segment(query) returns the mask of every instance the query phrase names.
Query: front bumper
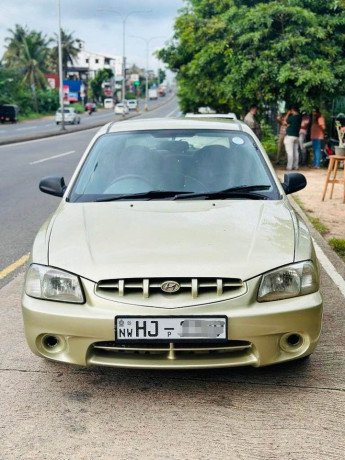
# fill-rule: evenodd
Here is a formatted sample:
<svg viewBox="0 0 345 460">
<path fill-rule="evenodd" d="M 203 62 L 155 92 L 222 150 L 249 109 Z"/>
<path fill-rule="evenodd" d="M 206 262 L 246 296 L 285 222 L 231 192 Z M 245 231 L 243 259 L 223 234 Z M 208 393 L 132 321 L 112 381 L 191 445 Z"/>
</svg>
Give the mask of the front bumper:
<svg viewBox="0 0 345 460">
<path fill-rule="evenodd" d="M 85 305 L 67 304 L 36 299 L 23 295 L 23 313 L 26 338 L 31 349 L 35 354 L 50 359 L 84 366 L 97 365 L 120 367 L 161 369 L 230 367 L 250 365 L 257 367 L 297 359 L 312 353 L 318 342 L 321 330 L 322 310 L 322 297 L 320 292 L 295 298 L 272 302 L 257 303 L 255 298 L 260 277 L 249 281 L 247 293 L 239 297 L 225 301 L 190 307 L 166 309 L 124 304 L 103 299 L 95 295 L 93 282 L 82 280 L 86 298 Z M 115 315 L 160 315 L 174 315 L 226 315 L 228 319 L 228 342 L 220 344 L 215 343 L 202 345 L 193 343 L 160 345 L 150 344 L 119 345 L 115 343 L 114 322 Z M 47 338 L 53 336 L 58 340 L 54 346 L 46 346 Z M 292 334 L 299 338 L 298 342 L 292 345 L 287 338 Z"/>
</svg>

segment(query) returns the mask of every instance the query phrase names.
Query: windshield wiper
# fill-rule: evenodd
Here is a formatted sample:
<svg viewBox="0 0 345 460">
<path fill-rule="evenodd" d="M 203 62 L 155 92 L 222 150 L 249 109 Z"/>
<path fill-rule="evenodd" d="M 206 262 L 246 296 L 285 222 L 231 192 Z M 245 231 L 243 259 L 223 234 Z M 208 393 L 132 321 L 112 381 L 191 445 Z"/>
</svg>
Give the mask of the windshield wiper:
<svg viewBox="0 0 345 460">
<path fill-rule="evenodd" d="M 147 199 L 160 198 L 166 198 L 178 196 L 180 194 L 192 193 L 194 192 L 178 191 L 170 191 L 154 190 L 150 190 L 152 191 L 136 193 L 128 194 L 119 194 L 96 199 L 95 201 L 100 202 L 123 200 L 139 198 Z"/>
<path fill-rule="evenodd" d="M 205 192 L 199 193 L 187 193 L 174 196 L 174 200 L 186 199 L 200 197 L 204 197 L 207 199 L 219 198 L 220 199 L 230 197 L 241 197 L 253 199 L 269 199 L 266 195 L 258 193 L 253 193 L 253 192 L 262 190 L 266 190 L 270 188 L 270 185 L 252 185 L 250 186 L 246 185 L 242 185 L 218 191 Z"/>
</svg>

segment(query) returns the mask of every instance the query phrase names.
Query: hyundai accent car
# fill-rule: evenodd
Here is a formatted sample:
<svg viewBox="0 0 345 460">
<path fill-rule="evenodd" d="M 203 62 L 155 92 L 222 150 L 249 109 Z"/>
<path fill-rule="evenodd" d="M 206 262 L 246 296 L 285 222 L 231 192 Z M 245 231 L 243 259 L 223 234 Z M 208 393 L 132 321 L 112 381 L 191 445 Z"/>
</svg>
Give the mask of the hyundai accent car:
<svg viewBox="0 0 345 460">
<path fill-rule="evenodd" d="M 319 272 L 313 244 L 306 225 L 290 204 L 286 195 L 306 186 L 305 176 L 297 173 L 286 174 L 283 183 L 279 181 L 262 146 L 248 126 L 236 120 L 225 122 L 194 119 L 137 119 L 107 125 L 100 129 L 89 145 L 67 187 L 62 176 L 49 176 L 40 181 L 40 190 L 62 198 L 56 211 L 41 228 L 34 242 L 26 278 L 22 301 L 26 337 L 31 350 L 39 356 L 58 361 L 86 366 L 96 365 L 120 367 L 172 369 L 244 366 L 263 366 L 305 357 L 312 353 L 320 337 L 323 302 L 319 287 Z"/>
</svg>

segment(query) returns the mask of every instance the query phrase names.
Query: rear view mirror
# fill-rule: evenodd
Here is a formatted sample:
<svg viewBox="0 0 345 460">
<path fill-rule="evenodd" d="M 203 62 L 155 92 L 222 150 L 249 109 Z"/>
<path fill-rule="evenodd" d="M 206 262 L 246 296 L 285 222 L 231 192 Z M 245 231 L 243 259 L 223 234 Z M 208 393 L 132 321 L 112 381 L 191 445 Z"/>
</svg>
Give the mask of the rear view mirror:
<svg viewBox="0 0 345 460">
<path fill-rule="evenodd" d="M 44 193 L 46 193 L 55 196 L 62 197 L 67 187 L 66 188 L 65 182 L 63 177 L 55 176 L 49 176 L 42 179 L 39 184 L 39 189 Z"/>
<path fill-rule="evenodd" d="M 284 181 L 282 184 L 282 186 L 286 194 L 290 194 L 298 191 L 301 190 L 306 187 L 307 183 L 306 179 L 304 175 L 299 173 L 290 173 L 284 175 Z"/>
</svg>

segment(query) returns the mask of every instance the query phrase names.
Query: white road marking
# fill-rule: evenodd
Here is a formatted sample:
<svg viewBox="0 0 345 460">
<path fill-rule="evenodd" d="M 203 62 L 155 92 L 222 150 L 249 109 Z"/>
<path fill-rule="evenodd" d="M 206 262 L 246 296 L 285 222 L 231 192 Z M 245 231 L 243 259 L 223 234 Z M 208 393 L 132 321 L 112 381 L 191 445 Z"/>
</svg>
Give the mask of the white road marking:
<svg viewBox="0 0 345 460">
<path fill-rule="evenodd" d="M 48 124 L 43 125 L 46 127 L 53 127 L 54 125 L 53 121 L 52 123 Z"/>
<path fill-rule="evenodd" d="M 168 118 L 173 114 L 176 112 L 178 113 L 179 109 L 178 107 L 176 110 L 176 108 L 168 114 L 167 113 L 166 118 Z"/>
<path fill-rule="evenodd" d="M 19 142 L 8 144 L 0 145 L 0 149 L 3 148 L 8 148 L 16 146 L 16 147 L 32 143 L 48 141 L 53 140 L 58 138 L 62 140 L 66 138 L 66 136 L 80 135 L 83 131 L 85 132 L 89 132 L 93 130 L 98 130 L 102 128 L 100 127 L 90 128 L 90 129 L 73 132 L 65 134 L 64 134 L 62 138 L 60 135 L 41 138 L 27 141 Z"/>
<path fill-rule="evenodd" d="M 31 165 L 37 164 L 40 163 L 54 159 L 65 156 L 75 153 L 74 149 L 73 151 L 71 151 L 56 155 L 42 159 L 29 163 Z"/>
<path fill-rule="evenodd" d="M 31 127 L 18 128 L 15 130 L 20 131 L 29 130 L 33 129 L 37 129 L 39 127 L 37 126 L 29 126 Z"/>
<path fill-rule="evenodd" d="M 330 277 L 334 283 L 339 289 L 343 296 L 345 297 L 345 281 L 342 277 L 337 271 L 336 269 L 328 258 L 313 238 L 313 240 L 316 254 L 320 263 L 324 269 Z"/>
</svg>

